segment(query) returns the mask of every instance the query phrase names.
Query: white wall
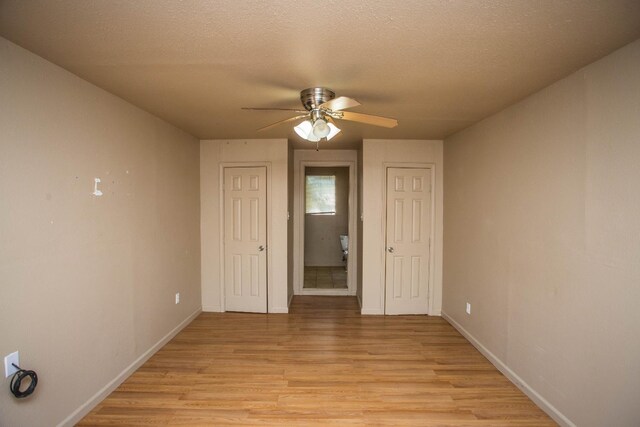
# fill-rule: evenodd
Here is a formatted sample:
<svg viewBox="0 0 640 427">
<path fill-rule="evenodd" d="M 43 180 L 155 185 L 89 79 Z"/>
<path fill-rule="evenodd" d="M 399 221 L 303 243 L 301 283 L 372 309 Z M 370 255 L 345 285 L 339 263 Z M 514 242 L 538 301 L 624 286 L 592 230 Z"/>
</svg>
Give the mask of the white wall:
<svg viewBox="0 0 640 427">
<path fill-rule="evenodd" d="M 362 223 L 363 215 L 363 151 L 361 146 L 357 153 L 357 197 L 358 201 L 357 208 L 357 235 L 361 237 L 357 239 L 357 254 L 363 254 L 363 221 Z M 361 309 L 362 307 L 362 291 L 363 285 L 362 281 L 363 273 L 363 257 L 362 255 L 357 258 L 357 273 L 356 294 Z"/>
<path fill-rule="evenodd" d="M 363 166 L 362 208 L 363 222 L 362 314 L 384 314 L 384 267 L 385 251 L 384 226 L 382 222 L 382 216 L 384 208 L 383 191 L 385 183 L 385 165 L 390 164 L 394 166 L 416 163 L 427 163 L 435 168 L 434 194 L 435 204 L 435 230 L 432 263 L 430 267 L 433 272 L 429 286 L 429 314 L 440 315 L 442 296 L 442 257 L 443 203 L 443 150 L 442 141 L 414 140 L 380 140 L 364 139 L 362 148 Z"/>
<path fill-rule="evenodd" d="M 287 278 L 288 282 L 287 291 L 288 298 L 287 300 L 289 305 L 294 295 L 294 175 L 294 150 L 292 141 L 288 141 L 288 173 L 287 177 L 288 183 L 288 200 L 287 207 L 288 211 L 287 234 Z"/>
<path fill-rule="evenodd" d="M 263 139 L 259 140 L 203 140 L 200 144 L 200 171 L 201 205 L 202 303 L 204 311 L 221 311 L 223 306 L 222 301 L 221 277 L 220 226 L 220 173 L 222 164 L 242 164 L 267 163 L 270 173 L 268 187 L 269 194 L 267 211 L 268 231 L 268 311 L 272 313 L 286 313 L 288 309 L 288 283 L 287 250 L 288 230 L 287 219 L 288 197 L 288 143 L 286 139 Z"/>
<path fill-rule="evenodd" d="M 0 380 L 0 426 L 51 426 L 62 422 L 72 425 L 161 343 L 200 311 L 200 261 L 198 140 L 0 37 L 0 358 L 19 349 L 21 366 L 38 371 L 39 384 L 33 396 L 19 402 L 8 391 L 9 378 Z M 101 178 L 102 197 L 92 196 L 95 176 Z M 181 304 L 174 305 L 174 293 L 181 293 Z"/>
<path fill-rule="evenodd" d="M 510 369 L 531 395 L 563 424 L 585 426 L 640 426 L 640 316 L 637 309 L 640 294 L 640 41 L 635 42 L 445 141 L 445 249 L 443 313 L 489 353 L 503 370 Z M 464 314 L 466 301 L 472 304 L 471 316 Z"/>
</svg>

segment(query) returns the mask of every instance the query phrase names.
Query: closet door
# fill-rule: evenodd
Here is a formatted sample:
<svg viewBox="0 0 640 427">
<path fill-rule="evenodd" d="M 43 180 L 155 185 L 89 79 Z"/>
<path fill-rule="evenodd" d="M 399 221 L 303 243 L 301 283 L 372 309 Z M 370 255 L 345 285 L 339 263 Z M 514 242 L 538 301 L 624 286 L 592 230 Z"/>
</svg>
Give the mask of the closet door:
<svg viewBox="0 0 640 427">
<path fill-rule="evenodd" d="M 259 312 L 267 313 L 267 290 L 266 205 L 266 167 L 235 167 L 224 169 L 224 272 L 225 311 Z"/>
<path fill-rule="evenodd" d="M 428 300 L 431 219 L 431 176 L 429 168 L 387 168 L 386 211 L 385 314 L 427 314 Z"/>
</svg>

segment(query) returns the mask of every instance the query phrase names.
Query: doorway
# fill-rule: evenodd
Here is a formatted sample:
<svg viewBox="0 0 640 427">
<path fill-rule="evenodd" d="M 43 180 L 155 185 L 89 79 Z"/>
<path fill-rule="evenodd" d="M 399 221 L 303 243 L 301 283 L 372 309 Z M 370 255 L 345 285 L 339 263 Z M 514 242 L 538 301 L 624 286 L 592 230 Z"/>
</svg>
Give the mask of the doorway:
<svg viewBox="0 0 640 427">
<path fill-rule="evenodd" d="M 298 164 L 296 182 L 295 227 L 297 231 L 294 235 L 295 257 L 294 261 L 295 283 L 294 290 L 296 295 L 355 295 L 355 283 L 356 277 L 354 257 L 356 226 L 355 204 L 356 200 L 355 175 L 355 166 L 354 162 L 302 161 Z"/>
<path fill-rule="evenodd" d="M 305 167 L 305 174 L 304 196 L 305 202 L 304 241 L 304 274 L 303 289 L 347 289 L 349 225 L 349 167 L 340 166 L 336 167 Z"/>
</svg>

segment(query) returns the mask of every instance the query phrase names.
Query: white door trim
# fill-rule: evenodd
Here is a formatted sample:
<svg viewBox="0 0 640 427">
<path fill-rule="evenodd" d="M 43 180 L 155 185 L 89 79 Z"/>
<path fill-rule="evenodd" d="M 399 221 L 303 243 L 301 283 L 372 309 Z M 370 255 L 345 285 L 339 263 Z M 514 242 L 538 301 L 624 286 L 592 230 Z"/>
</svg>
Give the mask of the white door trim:
<svg viewBox="0 0 640 427">
<path fill-rule="evenodd" d="M 294 295 L 355 295 L 357 283 L 357 229 L 357 173 L 355 161 L 327 160 L 320 161 L 312 160 L 301 160 L 295 165 L 294 193 Z M 349 167 L 349 194 L 348 201 L 349 211 L 348 228 L 349 242 L 347 268 L 347 289 L 304 289 L 304 245 L 305 199 L 304 195 L 305 183 L 305 167 Z"/>
<path fill-rule="evenodd" d="M 220 265 L 220 308 L 221 312 L 226 312 L 225 289 L 224 282 L 225 272 L 224 268 L 225 264 L 224 229 L 225 214 L 224 209 L 224 173 L 226 168 L 251 167 L 265 167 L 267 184 L 266 189 L 266 209 L 267 253 L 267 314 L 269 311 L 269 296 L 272 291 L 273 282 L 272 277 L 272 256 L 270 256 L 271 240 L 271 234 L 272 203 L 271 196 L 272 192 L 271 175 L 271 162 L 219 162 L 219 232 L 220 239 L 219 243 Z"/>
<path fill-rule="evenodd" d="M 436 167 L 435 163 L 431 163 L 383 162 L 382 187 L 382 195 L 381 229 L 382 245 L 379 252 L 381 265 L 381 279 L 380 306 L 386 315 L 386 230 L 387 216 L 386 212 L 387 204 L 387 176 L 389 168 L 410 168 L 429 169 L 431 177 L 431 187 L 430 196 L 431 210 L 429 268 L 427 311 L 429 315 L 433 313 L 435 269 L 435 255 L 434 244 L 436 228 L 435 186 L 436 172 Z"/>
</svg>

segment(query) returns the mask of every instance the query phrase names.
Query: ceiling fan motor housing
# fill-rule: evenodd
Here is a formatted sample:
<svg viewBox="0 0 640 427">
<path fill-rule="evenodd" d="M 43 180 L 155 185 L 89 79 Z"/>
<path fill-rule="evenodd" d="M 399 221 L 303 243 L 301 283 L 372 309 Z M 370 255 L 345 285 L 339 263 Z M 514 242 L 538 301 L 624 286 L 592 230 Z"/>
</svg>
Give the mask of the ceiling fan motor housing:
<svg viewBox="0 0 640 427">
<path fill-rule="evenodd" d="M 335 93 L 328 89 L 320 87 L 313 88 L 309 88 L 305 89 L 300 92 L 300 98 L 302 103 L 307 111 L 311 111 L 317 108 L 322 104 L 335 98 Z"/>
</svg>

